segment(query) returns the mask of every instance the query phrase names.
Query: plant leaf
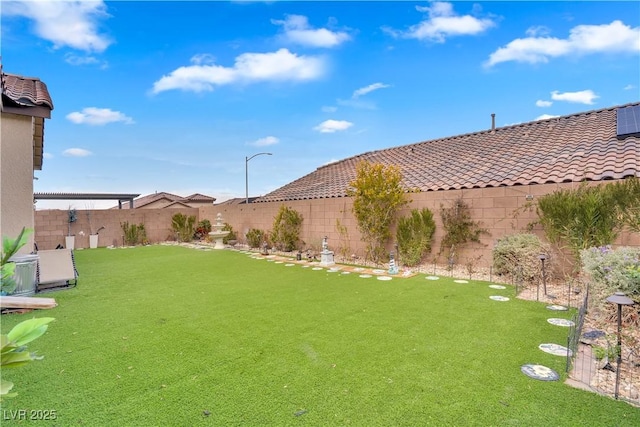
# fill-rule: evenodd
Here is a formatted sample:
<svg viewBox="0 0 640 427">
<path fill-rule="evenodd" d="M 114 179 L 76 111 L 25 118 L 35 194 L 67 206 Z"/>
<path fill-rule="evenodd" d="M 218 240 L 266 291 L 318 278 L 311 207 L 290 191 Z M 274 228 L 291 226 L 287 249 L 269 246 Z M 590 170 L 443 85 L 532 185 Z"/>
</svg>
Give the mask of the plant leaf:
<svg viewBox="0 0 640 427">
<path fill-rule="evenodd" d="M 54 320 L 54 318 L 44 317 L 46 318 L 35 318 L 24 321 L 15 326 L 7 335 L 8 339 L 14 342 L 17 346 L 21 346 L 34 340 L 44 334 L 48 328 L 47 324 Z"/>
</svg>

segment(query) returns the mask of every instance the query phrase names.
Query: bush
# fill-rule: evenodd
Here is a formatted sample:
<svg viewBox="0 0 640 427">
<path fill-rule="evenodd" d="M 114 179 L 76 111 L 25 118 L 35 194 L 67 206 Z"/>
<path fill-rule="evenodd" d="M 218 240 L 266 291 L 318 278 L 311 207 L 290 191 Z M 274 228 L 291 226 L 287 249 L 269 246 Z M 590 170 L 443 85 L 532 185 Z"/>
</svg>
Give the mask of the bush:
<svg viewBox="0 0 640 427">
<path fill-rule="evenodd" d="M 621 291 L 640 303 L 640 248 L 624 247 L 613 249 L 609 246 L 602 246 L 583 250 L 580 254 L 584 273 L 590 278 L 591 288 L 599 299 L 605 298 L 617 291 Z"/>
<path fill-rule="evenodd" d="M 414 266 L 420 263 L 424 256 L 431 251 L 431 246 L 433 235 L 435 231 L 435 222 L 433 218 L 433 213 L 428 209 L 425 208 L 421 210 L 413 209 L 408 217 L 402 217 L 398 221 L 396 236 L 398 244 L 398 254 L 403 264 L 410 266 Z"/>
<path fill-rule="evenodd" d="M 145 244 L 147 240 L 146 236 L 146 232 L 144 224 L 130 224 L 126 221 L 120 224 L 124 234 L 124 241 L 125 245 L 134 246 L 138 244 Z"/>
<path fill-rule="evenodd" d="M 237 240 L 237 236 L 233 229 L 231 225 L 227 223 L 225 223 L 221 230 L 224 231 L 229 231 L 229 235 L 228 233 L 224 238 L 223 236 L 223 242 L 224 244 L 228 244 L 230 240 Z"/>
<path fill-rule="evenodd" d="M 195 237 L 199 239 L 201 239 L 207 237 L 209 232 L 211 232 L 212 228 L 212 226 L 209 220 L 208 219 L 204 219 L 200 221 L 196 227 L 195 232 Z"/>
<path fill-rule="evenodd" d="M 450 267 L 457 261 L 457 250 L 462 246 L 469 242 L 473 242 L 480 243 L 480 235 L 489 233 L 486 229 L 482 227 L 480 222 L 472 221 L 470 213 L 470 208 L 462 198 L 455 199 L 450 207 L 441 206 L 440 212 L 445 234 L 441 242 L 441 248 L 440 253 L 444 253 L 447 257 Z"/>
<path fill-rule="evenodd" d="M 280 208 L 278 213 L 274 219 L 273 228 L 271 235 L 271 239 L 274 245 L 279 249 L 286 252 L 290 252 L 298 248 L 300 239 L 300 232 L 303 219 L 302 215 L 294 209 L 282 205 Z"/>
<path fill-rule="evenodd" d="M 527 233 L 521 233 L 504 236 L 497 241 L 492 251 L 493 261 L 493 267 L 496 274 L 501 275 L 509 275 L 520 278 L 526 282 L 534 282 L 539 278 L 541 267 L 541 262 L 539 258 L 541 253 L 549 254 L 550 250 L 549 246 L 543 243 L 536 235 Z"/>
<path fill-rule="evenodd" d="M 262 244 L 265 240 L 265 233 L 261 230 L 252 228 L 247 232 L 246 237 L 247 243 L 250 248 L 260 248 Z"/>
<path fill-rule="evenodd" d="M 193 238 L 194 233 L 194 229 L 196 218 L 194 215 L 188 216 L 181 213 L 177 213 L 172 216 L 172 222 L 171 226 L 179 242 L 190 242 Z"/>
</svg>

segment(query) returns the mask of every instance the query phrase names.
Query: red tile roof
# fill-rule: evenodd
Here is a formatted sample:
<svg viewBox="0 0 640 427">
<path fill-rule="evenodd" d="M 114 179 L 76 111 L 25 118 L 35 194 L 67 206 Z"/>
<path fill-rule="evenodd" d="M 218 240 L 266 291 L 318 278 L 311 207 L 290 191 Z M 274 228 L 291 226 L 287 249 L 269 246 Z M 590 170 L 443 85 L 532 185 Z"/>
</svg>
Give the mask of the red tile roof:
<svg viewBox="0 0 640 427">
<path fill-rule="evenodd" d="M 158 192 L 156 193 L 139 197 L 134 200 L 134 208 L 140 208 L 148 205 L 163 199 L 169 202 L 165 207 L 174 206 L 177 204 L 181 204 L 188 207 L 190 202 L 210 202 L 212 203 L 216 200 L 213 197 L 196 193 L 186 197 L 179 196 L 171 193 L 163 192 Z M 121 206 L 124 210 L 129 208 L 128 204 Z"/>
<path fill-rule="evenodd" d="M 595 181 L 640 175 L 640 138 L 632 136 L 618 140 L 616 133 L 616 108 L 640 105 L 636 103 L 532 122 L 368 152 L 320 167 L 315 171 L 257 199 L 256 202 L 264 202 L 339 197 L 344 197 L 349 184 L 355 177 L 356 165 L 362 160 L 401 167 L 405 187 L 412 190 L 429 191 L 568 182 L 587 180 Z"/>
<path fill-rule="evenodd" d="M 2 73 L 1 77 L 2 81 L 2 95 L 6 97 L 11 101 L 20 106 L 28 107 L 39 106 L 44 106 L 53 111 L 53 103 L 47 88 L 46 84 L 41 81 L 37 78 L 25 77 L 17 75 Z"/>
</svg>

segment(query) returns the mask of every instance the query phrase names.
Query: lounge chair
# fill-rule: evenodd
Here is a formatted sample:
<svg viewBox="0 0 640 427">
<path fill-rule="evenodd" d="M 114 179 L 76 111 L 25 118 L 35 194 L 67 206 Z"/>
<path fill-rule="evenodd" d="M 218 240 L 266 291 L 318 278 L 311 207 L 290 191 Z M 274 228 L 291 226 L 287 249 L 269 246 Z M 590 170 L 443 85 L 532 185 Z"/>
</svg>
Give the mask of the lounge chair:
<svg viewBox="0 0 640 427">
<path fill-rule="evenodd" d="M 65 288 L 73 287 L 77 285 L 78 275 L 75 265 L 73 250 L 69 249 L 56 249 L 54 250 L 41 250 L 37 252 L 39 257 L 38 261 L 37 278 L 37 292 L 43 292 Z"/>
</svg>

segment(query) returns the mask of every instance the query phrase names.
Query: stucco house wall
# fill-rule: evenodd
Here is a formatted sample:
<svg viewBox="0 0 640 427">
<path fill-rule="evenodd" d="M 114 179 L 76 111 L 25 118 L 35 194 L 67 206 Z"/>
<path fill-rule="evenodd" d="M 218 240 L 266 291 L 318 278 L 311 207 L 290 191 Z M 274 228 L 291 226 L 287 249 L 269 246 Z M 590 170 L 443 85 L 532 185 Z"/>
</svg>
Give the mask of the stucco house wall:
<svg viewBox="0 0 640 427">
<path fill-rule="evenodd" d="M 17 237 L 23 227 L 34 228 L 33 185 L 33 117 L 2 112 L 0 121 L 0 235 L 13 238 Z M 28 244 L 21 248 L 20 253 L 30 253 L 33 249 L 33 235 L 31 235 Z"/>
</svg>

